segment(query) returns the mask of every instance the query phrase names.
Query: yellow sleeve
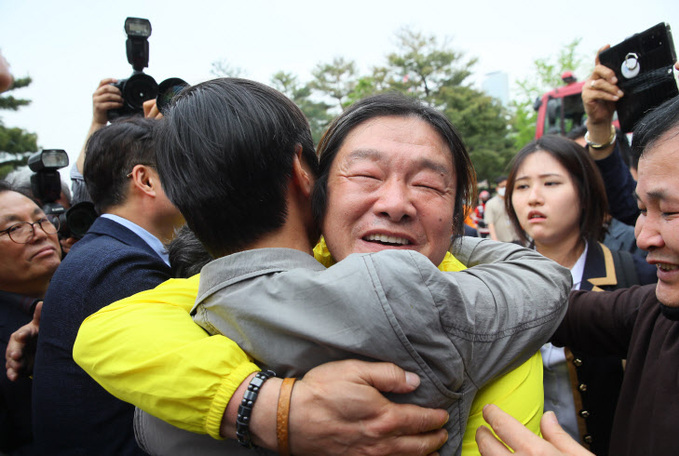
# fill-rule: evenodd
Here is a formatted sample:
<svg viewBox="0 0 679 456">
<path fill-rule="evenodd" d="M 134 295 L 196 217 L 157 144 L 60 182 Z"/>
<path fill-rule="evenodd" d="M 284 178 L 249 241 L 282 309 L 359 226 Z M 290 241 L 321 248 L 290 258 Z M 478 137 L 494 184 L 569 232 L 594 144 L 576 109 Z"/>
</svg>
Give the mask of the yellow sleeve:
<svg viewBox="0 0 679 456">
<path fill-rule="evenodd" d="M 219 438 L 219 429 L 224 411 L 232 395 L 245 378 L 259 369 L 233 341 L 221 335 L 210 336 L 191 319 L 190 312 L 197 296 L 199 279 L 198 275 L 187 279 L 170 279 L 154 289 L 142 292 L 103 308 L 86 319 L 81 326 L 75 342 L 73 353 L 74 360 L 111 394 L 144 410 L 182 429 Z"/>
<path fill-rule="evenodd" d="M 479 426 L 484 425 L 488 426 L 482 415 L 483 406 L 491 403 L 497 405 L 523 424 L 536 435 L 540 435 L 539 424 L 543 414 L 544 402 L 543 369 L 541 354 L 538 352 L 522 365 L 489 383 L 479 390 L 473 400 L 462 444 L 462 454 L 466 456 L 480 455 L 475 439 L 475 433 Z M 438 269 L 445 271 L 459 271 L 467 268 L 448 252 Z"/>
<path fill-rule="evenodd" d="M 544 402 L 543 375 L 543 366 L 540 352 L 538 352 L 522 365 L 489 383 L 478 391 L 473 401 L 462 444 L 462 454 L 466 456 L 475 455 L 480 455 L 475 439 L 475 434 L 478 427 L 482 425 L 489 427 L 483 418 L 482 411 L 484 406 L 491 403 L 498 406 L 522 423 L 532 432 L 540 436 L 539 424 L 543 414 Z"/>
</svg>

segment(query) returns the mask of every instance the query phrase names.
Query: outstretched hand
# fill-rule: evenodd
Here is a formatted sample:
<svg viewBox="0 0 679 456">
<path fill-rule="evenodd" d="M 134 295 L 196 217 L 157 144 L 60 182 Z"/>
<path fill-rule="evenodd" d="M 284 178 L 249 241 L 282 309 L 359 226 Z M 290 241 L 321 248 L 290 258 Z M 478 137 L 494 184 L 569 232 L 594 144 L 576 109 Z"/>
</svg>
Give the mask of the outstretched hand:
<svg viewBox="0 0 679 456">
<path fill-rule="evenodd" d="M 32 321 L 20 328 L 12 334 L 8 342 L 6 353 L 6 375 L 11 381 L 15 381 L 22 376 L 28 376 L 32 374 L 34 357 L 36 348 L 39 329 L 42 301 L 36 305 Z"/>
</svg>

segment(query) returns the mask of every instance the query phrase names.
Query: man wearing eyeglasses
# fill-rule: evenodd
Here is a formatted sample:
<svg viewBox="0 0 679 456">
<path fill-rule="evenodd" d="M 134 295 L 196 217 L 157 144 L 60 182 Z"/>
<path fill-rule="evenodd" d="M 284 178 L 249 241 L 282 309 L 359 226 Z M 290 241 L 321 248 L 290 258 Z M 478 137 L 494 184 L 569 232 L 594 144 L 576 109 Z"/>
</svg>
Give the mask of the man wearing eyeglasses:
<svg viewBox="0 0 679 456">
<path fill-rule="evenodd" d="M 25 196 L 15 191 L 7 184 L 0 181 L 0 350 L 4 353 L 11 335 L 15 330 L 31 321 L 37 303 L 44 297 L 51 278 L 61 261 L 61 251 L 57 235 L 58 227 L 51 223 L 37 204 Z M 0 453 L 5 454 L 25 451 L 21 454 L 31 454 L 31 393 L 32 381 L 29 377 L 20 378 L 14 383 L 5 376 L 0 374 Z"/>
</svg>

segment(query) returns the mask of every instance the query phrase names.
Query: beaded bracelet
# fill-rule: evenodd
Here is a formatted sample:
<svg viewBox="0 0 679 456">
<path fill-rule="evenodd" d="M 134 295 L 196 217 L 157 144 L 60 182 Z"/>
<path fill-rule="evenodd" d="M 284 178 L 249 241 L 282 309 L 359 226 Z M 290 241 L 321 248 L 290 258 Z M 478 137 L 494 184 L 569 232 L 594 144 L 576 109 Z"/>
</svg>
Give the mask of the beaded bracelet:
<svg viewBox="0 0 679 456">
<path fill-rule="evenodd" d="M 254 444 L 252 443 L 249 425 L 253 407 L 262 386 L 266 380 L 276 376 L 275 372 L 268 370 L 262 372 L 258 372 L 249 384 L 239 407 L 236 422 L 236 434 L 239 444 L 249 449 L 254 447 Z"/>
</svg>

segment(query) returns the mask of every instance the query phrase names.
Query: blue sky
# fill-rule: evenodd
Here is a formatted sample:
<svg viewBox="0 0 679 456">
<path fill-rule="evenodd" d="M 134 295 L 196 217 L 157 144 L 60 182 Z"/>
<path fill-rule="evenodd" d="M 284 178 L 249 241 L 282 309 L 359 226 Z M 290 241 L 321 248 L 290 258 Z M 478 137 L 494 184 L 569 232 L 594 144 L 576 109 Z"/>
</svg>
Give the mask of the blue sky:
<svg viewBox="0 0 679 456">
<path fill-rule="evenodd" d="M 194 84 L 210 78 L 211 63 L 223 59 L 246 71 L 245 76 L 267 83 L 272 74 L 280 70 L 292 72 L 307 80 L 314 65 L 340 55 L 355 60 L 362 71 L 383 62 L 385 55 L 395 49 L 394 33 L 403 26 L 448 40 L 452 47 L 478 59 L 475 69 L 478 82 L 488 72 L 503 71 L 509 73 L 510 85 L 518 78 L 528 77 L 532 62 L 538 57 L 547 57 L 575 38 L 583 38 L 580 50 L 593 54 L 604 43 L 614 44 L 663 20 L 674 27 L 675 43 L 679 43 L 679 8 L 675 0 L 664 0 L 601 2 L 574 0 L 567 2 L 539 2 L 498 0 L 462 1 L 453 0 L 403 1 L 347 0 L 340 2 L 302 0 L 282 1 L 229 1 L 119 0 L 111 2 L 61 0 L 0 0 L 0 46 L 16 77 L 29 75 L 34 79 L 31 87 L 17 92 L 17 96 L 33 99 L 32 105 L 16 113 L 2 112 L 0 116 L 6 126 L 18 126 L 37 133 L 40 147 L 65 149 L 74 161 L 83 143 L 91 118 L 91 96 L 101 78 L 108 77 L 126 78 L 132 73 L 125 55 L 124 19 L 128 16 L 146 17 L 152 22 L 153 32 L 150 38 L 150 65 L 145 71 L 159 82 L 174 75 Z"/>
</svg>

